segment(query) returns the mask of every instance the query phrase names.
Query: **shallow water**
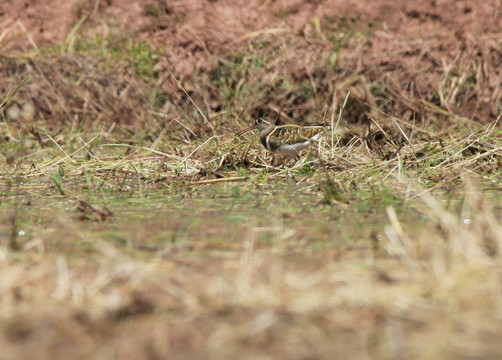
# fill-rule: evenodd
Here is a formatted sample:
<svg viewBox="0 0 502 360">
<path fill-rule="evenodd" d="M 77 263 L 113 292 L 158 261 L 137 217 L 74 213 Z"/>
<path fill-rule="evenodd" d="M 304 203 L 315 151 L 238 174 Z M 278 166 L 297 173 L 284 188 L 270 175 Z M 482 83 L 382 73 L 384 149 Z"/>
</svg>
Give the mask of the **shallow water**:
<svg viewBox="0 0 502 360">
<path fill-rule="evenodd" d="M 98 239 L 128 250 L 167 254 L 174 251 L 189 251 L 198 248 L 219 249 L 240 247 L 245 239 L 252 239 L 260 246 L 282 247 L 291 252 L 300 251 L 321 251 L 329 249 L 371 249 L 387 221 L 384 209 L 370 208 L 362 211 L 355 206 L 345 205 L 323 205 L 323 194 L 308 187 L 301 188 L 292 184 L 279 185 L 234 183 L 230 184 L 205 185 L 185 191 L 146 188 L 139 192 L 131 193 L 116 191 L 90 191 L 67 187 L 67 196 L 62 196 L 50 185 L 24 185 L 4 191 L 1 209 L 3 219 L 1 231 L 4 236 L 12 236 L 14 215 L 17 240 L 22 244 L 50 234 L 49 244 L 74 247 L 86 239 L 93 241 Z M 92 215 L 83 220 L 83 214 L 78 211 L 79 198 L 85 200 L 99 209 L 109 209 L 114 216 L 104 221 L 94 221 Z M 67 239 L 76 238 L 76 243 Z"/>
<path fill-rule="evenodd" d="M 314 253 L 318 252 L 335 253 L 341 251 L 359 252 L 364 257 L 378 247 L 389 221 L 386 206 L 392 206 L 401 222 L 406 225 L 408 231 L 428 227 L 428 219 L 417 205 L 417 201 L 395 202 L 386 195 L 372 194 L 368 199 L 363 196 L 348 203 L 326 205 L 323 193 L 314 186 L 289 183 L 275 184 L 245 183 L 233 183 L 213 184 L 184 188 L 165 186 L 159 189 L 148 187 L 133 191 L 118 191 L 111 188 L 94 189 L 90 190 L 66 184 L 66 196 L 61 196 L 51 184 L 31 184 L 25 182 L 13 187 L 4 187 L 0 208 L 2 220 L 0 232 L 3 238 L 16 238 L 19 247 L 29 247 L 30 242 L 43 242 L 46 249 L 52 246 L 75 250 L 88 248 L 91 242 L 102 241 L 122 249 L 147 256 L 163 256 L 174 253 L 200 251 L 231 251 L 242 248 L 244 242 L 251 240 L 259 247 L 279 248 L 288 253 Z M 456 197 L 451 196 L 442 201 L 443 206 L 454 209 L 463 225 L 471 225 L 470 207 Z M 78 210 L 80 200 L 85 200 L 100 211 L 109 210 L 113 216 L 98 220 L 95 214 L 85 214 Z M 497 194 L 492 194 L 487 202 L 496 203 Z"/>
</svg>

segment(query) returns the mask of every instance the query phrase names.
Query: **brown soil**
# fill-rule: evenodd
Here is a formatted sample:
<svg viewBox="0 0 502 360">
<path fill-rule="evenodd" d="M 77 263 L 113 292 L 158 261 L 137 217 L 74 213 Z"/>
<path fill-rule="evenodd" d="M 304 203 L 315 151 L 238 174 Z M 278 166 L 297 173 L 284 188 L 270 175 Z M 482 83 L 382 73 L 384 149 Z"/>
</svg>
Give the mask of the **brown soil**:
<svg viewBox="0 0 502 360">
<path fill-rule="evenodd" d="M 300 43 L 292 67 L 280 70 L 294 72 L 296 81 L 311 80 L 316 74 L 325 79 L 325 87 L 319 82 L 319 91 L 328 93 L 335 90 L 340 99 L 350 89 L 353 96 L 371 105 L 379 105 L 389 115 L 405 120 L 425 120 L 430 116 L 442 115 L 435 106 L 456 114 L 483 122 L 493 121 L 501 112 L 502 19 L 498 0 L 480 2 L 448 0 L 433 0 L 418 2 L 343 0 L 310 1 L 306 0 L 253 0 L 238 2 L 229 0 L 143 1 L 110 0 L 104 1 L 29 0 L 17 1 L 8 0 L 0 3 L 0 30 L 5 32 L 0 44 L 3 53 L 18 49 L 25 51 L 51 43 L 64 41 L 76 22 L 85 16 L 84 30 L 105 33 L 112 27 L 124 28 L 128 33 L 164 50 L 164 57 L 159 60 L 158 70 L 170 69 L 185 85 L 190 93 L 207 91 L 212 95 L 202 95 L 210 110 L 221 109 L 221 95 L 210 83 L 209 73 L 216 67 L 218 58 L 247 47 L 247 42 L 264 35 L 273 36 L 271 29 L 280 29 Z M 352 38 L 346 45 L 334 72 L 327 71 L 322 61 L 333 52 L 334 42 L 316 33 L 315 18 L 319 18 L 322 29 L 339 29 L 340 34 L 349 31 L 364 35 Z M 184 96 L 165 70 L 158 83 L 176 100 Z M 318 104 L 302 104 L 304 111 L 320 111 Z M 375 87 L 383 88 L 384 96 L 375 95 Z M 377 115 L 366 106 L 363 110 L 373 116 Z M 274 103 L 273 98 L 264 98 L 265 102 Z M 278 103 L 273 105 L 282 108 L 284 104 Z"/>
</svg>

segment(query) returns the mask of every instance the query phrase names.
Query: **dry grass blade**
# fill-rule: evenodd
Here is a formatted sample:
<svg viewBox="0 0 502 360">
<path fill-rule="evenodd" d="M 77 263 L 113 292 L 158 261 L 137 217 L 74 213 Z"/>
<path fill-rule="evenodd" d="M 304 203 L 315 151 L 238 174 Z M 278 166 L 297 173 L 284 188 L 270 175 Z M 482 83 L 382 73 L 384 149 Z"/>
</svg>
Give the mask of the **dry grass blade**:
<svg viewBox="0 0 502 360">
<path fill-rule="evenodd" d="M 199 185 L 206 184 L 210 184 L 227 182 L 231 182 L 244 181 L 248 179 L 248 177 L 231 177 L 227 178 L 223 178 L 209 179 L 197 181 L 193 182 L 193 184 Z"/>
<path fill-rule="evenodd" d="M 229 48 L 238 44 L 242 42 L 252 40 L 261 36 L 266 35 L 274 35 L 283 34 L 289 32 L 290 30 L 282 28 L 276 28 L 272 29 L 268 29 L 260 30 L 249 32 L 242 36 L 226 44 L 225 47 Z"/>
<path fill-rule="evenodd" d="M 30 77 L 25 77 L 16 85 L 14 89 L 8 91 L 7 95 L 5 96 L 0 104 L 0 109 L 2 109 L 5 105 L 17 92 L 24 84 L 30 80 Z"/>
<path fill-rule="evenodd" d="M 213 126 L 199 107 L 191 97 L 179 81 L 169 69 L 167 69 L 172 78 L 176 83 L 178 87 L 182 90 L 185 95 L 195 107 L 204 120 L 208 125 L 214 134 L 215 130 Z"/>
</svg>

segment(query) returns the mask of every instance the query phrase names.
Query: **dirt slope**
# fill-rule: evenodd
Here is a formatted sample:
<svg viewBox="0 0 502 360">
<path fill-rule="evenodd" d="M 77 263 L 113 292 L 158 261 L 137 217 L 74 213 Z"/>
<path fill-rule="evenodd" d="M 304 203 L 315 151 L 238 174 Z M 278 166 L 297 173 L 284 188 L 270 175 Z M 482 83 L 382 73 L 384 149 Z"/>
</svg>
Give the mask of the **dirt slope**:
<svg viewBox="0 0 502 360">
<path fill-rule="evenodd" d="M 484 122 L 493 121 L 501 112 L 502 52 L 500 2 L 496 0 L 482 2 L 446 0 L 435 0 L 416 2 L 345 0 L 308 1 L 304 0 L 253 0 L 238 2 L 229 0 L 145 1 L 110 0 L 104 1 L 31 0 L 11 1 L 0 3 L 0 31 L 4 31 L 0 43 L 3 52 L 19 49 L 24 51 L 56 42 L 64 42 L 68 34 L 79 19 L 85 18 L 84 29 L 89 32 L 107 33 L 111 27 L 119 27 L 165 51 L 159 62 L 159 70 L 171 69 L 182 82 L 211 71 L 216 65 L 215 59 L 229 53 L 246 49 L 247 42 L 263 33 L 271 34 L 273 29 L 281 29 L 319 48 L 320 57 L 327 56 L 333 49 L 332 41 L 315 33 L 327 29 L 372 34 L 366 38 L 347 43 L 342 57 L 337 65 L 344 78 L 331 73 L 323 74 L 338 84 L 352 81 L 350 77 L 359 76 L 358 82 L 351 86 L 339 86 L 340 93 L 352 90 L 354 95 L 373 105 L 379 104 L 378 95 L 368 95 L 370 85 L 384 88 L 385 111 L 405 120 L 426 119 L 432 103 L 450 112 Z M 179 90 L 166 75 L 161 86 L 175 98 L 180 97 Z M 218 93 L 211 101 L 221 103 Z M 208 90 L 195 86 L 195 90 L 201 92 Z M 297 80 L 309 79 L 307 73 Z M 313 60 L 299 59 L 306 63 Z M 312 57 L 312 52 L 304 56 Z"/>
</svg>

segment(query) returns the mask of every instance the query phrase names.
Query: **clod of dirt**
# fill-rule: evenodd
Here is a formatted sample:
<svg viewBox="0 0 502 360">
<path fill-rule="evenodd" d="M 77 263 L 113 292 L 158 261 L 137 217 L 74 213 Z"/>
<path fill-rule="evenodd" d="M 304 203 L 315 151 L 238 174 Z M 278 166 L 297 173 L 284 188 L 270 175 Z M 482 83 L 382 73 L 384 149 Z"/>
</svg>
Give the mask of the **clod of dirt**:
<svg viewBox="0 0 502 360">
<path fill-rule="evenodd" d="M 84 200 L 79 200 L 79 204 L 76 209 L 80 214 L 78 220 L 90 220 L 98 222 L 107 222 L 112 220 L 114 216 L 110 210 L 106 208 L 100 209 L 94 206 L 88 202 Z"/>
</svg>

